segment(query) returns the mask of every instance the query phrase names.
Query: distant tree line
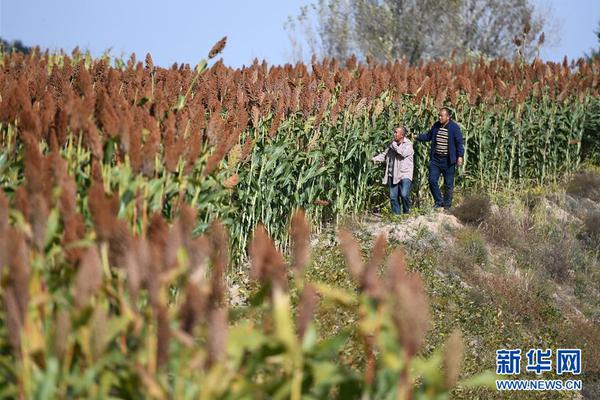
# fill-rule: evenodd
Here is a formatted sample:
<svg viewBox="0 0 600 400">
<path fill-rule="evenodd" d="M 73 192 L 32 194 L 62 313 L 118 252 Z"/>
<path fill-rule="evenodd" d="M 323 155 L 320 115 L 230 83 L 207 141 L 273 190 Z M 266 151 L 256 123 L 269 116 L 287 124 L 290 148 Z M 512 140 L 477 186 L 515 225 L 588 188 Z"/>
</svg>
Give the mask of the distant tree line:
<svg viewBox="0 0 600 400">
<path fill-rule="evenodd" d="M 552 20 L 549 9 L 545 10 L 535 0 L 314 0 L 308 5 L 301 7 L 299 15 L 289 17 L 285 25 L 291 41 L 293 57 L 297 60 L 306 60 L 306 48 L 319 57 L 334 57 L 339 60 L 345 60 L 353 54 L 363 59 L 369 57 L 380 63 L 405 58 L 412 64 L 422 60 L 455 58 L 459 59 L 484 57 L 494 58 L 503 57 L 509 59 L 516 54 L 528 60 L 539 55 L 540 49 L 553 33 Z"/>
<path fill-rule="evenodd" d="M 15 40 L 11 42 L 8 41 L 4 39 L 0 38 L 0 48 L 6 51 L 14 50 L 20 52 L 27 54 L 31 51 L 31 47 L 25 46 L 22 42 L 21 40 Z"/>
</svg>

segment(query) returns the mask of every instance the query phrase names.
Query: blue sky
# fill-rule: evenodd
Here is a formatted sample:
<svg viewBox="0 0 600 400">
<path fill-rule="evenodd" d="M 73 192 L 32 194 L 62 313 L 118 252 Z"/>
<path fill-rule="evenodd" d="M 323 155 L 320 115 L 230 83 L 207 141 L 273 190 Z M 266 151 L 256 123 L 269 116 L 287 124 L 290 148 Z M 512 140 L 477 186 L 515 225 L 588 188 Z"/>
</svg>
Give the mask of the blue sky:
<svg viewBox="0 0 600 400">
<path fill-rule="evenodd" d="M 283 26 L 288 16 L 297 14 L 301 5 L 308 4 L 311 0 L 295 0 L 277 1 L 273 0 L 237 1 L 232 0 L 212 1 L 191 0 L 166 2 L 155 0 L 105 0 L 101 1 L 79 0 L 0 0 L 0 36 L 9 40 L 21 39 L 26 45 L 37 45 L 52 49 L 62 48 L 69 51 L 78 45 L 97 56 L 109 48 L 112 55 L 128 55 L 134 51 L 141 60 L 149 51 L 157 65 L 168 66 L 174 62 L 185 62 L 194 65 L 205 56 L 212 45 L 223 36 L 228 35 L 228 44 L 222 55 L 226 64 L 234 66 L 249 65 L 254 57 L 265 59 L 271 64 L 281 64 L 291 60 L 290 42 Z M 557 37 L 560 43 L 541 52 L 543 59 L 556 61 L 561 60 L 565 54 L 570 58 L 578 58 L 598 44 L 594 32 L 600 19 L 600 0 L 535 0 L 540 3 L 551 8 L 558 24 Z"/>
</svg>

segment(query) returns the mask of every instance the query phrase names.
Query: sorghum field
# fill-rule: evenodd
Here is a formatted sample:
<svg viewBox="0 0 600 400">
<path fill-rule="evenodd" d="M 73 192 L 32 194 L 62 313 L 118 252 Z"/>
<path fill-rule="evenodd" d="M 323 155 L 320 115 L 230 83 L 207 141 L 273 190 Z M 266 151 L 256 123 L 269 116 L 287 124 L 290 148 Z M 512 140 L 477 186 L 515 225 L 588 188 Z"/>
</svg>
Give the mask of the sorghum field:
<svg viewBox="0 0 600 400">
<path fill-rule="evenodd" d="M 380 236 L 364 261 L 359 244 L 348 230 L 339 231 L 341 250 L 357 291 L 309 280 L 303 272 L 310 262 L 310 232 L 318 232 L 324 223 L 369 210 L 387 198 L 370 158 L 384 147 L 394 126 L 404 124 L 412 133 L 425 131 L 436 119 L 438 106 L 450 106 L 463 129 L 466 157 L 456 182 L 459 189 L 494 191 L 556 182 L 600 151 L 600 61 L 551 63 L 497 60 L 468 63 L 384 64 L 314 60 L 312 65 L 269 66 L 257 61 L 248 68 L 233 69 L 214 59 L 226 43 L 223 39 L 198 66 L 175 65 L 167 69 L 154 66 L 150 55 L 141 63 L 133 54 L 128 60 L 92 59 L 88 54 L 0 53 L 0 261 L 2 309 L 0 313 L 0 398 L 364 398 L 447 398 L 457 383 L 464 390 L 493 383 L 493 370 L 458 381 L 464 345 L 459 331 L 452 333 L 441 347 L 426 357 L 419 353 L 430 325 L 429 304 L 419 272 L 410 272 L 401 247 L 386 255 L 386 240 Z M 332 331 L 318 330 L 314 316 L 317 308 L 337 307 L 353 316 L 353 323 Z M 414 199 L 418 206 L 429 202 L 426 185 L 427 147 L 416 145 Z M 248 304 L 231 305 L 227 285 L 245 273 L 252 278 Z M 362 356 L 348 359 L 337 356 L 350 336 L 362 346 Z"/>
</svg>

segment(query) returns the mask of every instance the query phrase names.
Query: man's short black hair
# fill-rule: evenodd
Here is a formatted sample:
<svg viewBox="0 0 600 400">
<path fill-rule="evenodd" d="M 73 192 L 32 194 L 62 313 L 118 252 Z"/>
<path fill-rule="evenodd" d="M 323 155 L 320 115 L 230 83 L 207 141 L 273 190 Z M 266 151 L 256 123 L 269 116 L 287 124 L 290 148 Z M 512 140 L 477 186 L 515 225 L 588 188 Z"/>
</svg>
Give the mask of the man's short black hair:
<svg viewBox="0 0 600 400">
<path fill-rule="evenodd" d="M 449 118 L 452 118 L 452 114 L 453 114 L 451 109 L 448 107 L 445 106 L 441 108 L 440 111 L 446 111 L 447 114 Z"/>
</svg>

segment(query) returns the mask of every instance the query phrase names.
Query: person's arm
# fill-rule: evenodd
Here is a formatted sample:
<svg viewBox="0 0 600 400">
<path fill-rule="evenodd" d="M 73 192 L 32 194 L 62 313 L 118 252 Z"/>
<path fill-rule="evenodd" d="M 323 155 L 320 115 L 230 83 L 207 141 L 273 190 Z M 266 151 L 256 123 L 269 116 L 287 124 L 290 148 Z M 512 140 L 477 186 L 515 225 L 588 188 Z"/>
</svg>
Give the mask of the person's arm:
<svg viewBox="0 0 600 400">
<path fill-rule="evenodd" d="M 432 131 L 430 130 L 428 131 L 420 134 L 415 137 L 416 140 L 419 141 L 431 141 L 432 137 Z"/>
<path fill-rule="evenodd" d="M 385 158 L 389 149 L 389 147 L 388 147 L 381 153 L 372 158 L 372 161 L 375 163 L 379 163 L 385 161 Z"/>
<path fill-rule="evenodd" d="M 431 141 L 432 139 L 432 134 L 435 123 L 427 132 L 419 134 L 414 138 L 418 141 Z"/>
<path fill-rule="evenodd" d="M 456 126 L 455 143 L 457 154 L 457 165 L 459 166 L 463 163 L 464 149 L 463 141 L 462 132 L 459 125 L 457 123 Z"/>
<path fill-rule="evenodd" d="M 394 151 L 402 157 L 405 158 L 409 156 L 414 154 L 414 152 L 413 147 L 411 142 L 407 141 L 399 145 L 394 141 L 392 144 Z"/>
</svg>

